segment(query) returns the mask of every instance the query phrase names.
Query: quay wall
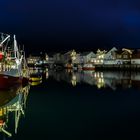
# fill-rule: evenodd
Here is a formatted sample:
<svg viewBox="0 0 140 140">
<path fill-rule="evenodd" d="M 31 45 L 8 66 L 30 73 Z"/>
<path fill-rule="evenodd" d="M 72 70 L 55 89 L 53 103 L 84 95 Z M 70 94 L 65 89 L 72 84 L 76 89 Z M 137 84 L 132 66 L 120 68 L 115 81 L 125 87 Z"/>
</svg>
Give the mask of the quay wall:
<svg viewBox="0 0 140 140">
<path fill-rule="evenodd" d="M 140 70 L 140 64 L 128 64 L 118 65 L 112 64 L 114 65 L 95 65 L 95 69 L 98 70 Z"/>
</svg>

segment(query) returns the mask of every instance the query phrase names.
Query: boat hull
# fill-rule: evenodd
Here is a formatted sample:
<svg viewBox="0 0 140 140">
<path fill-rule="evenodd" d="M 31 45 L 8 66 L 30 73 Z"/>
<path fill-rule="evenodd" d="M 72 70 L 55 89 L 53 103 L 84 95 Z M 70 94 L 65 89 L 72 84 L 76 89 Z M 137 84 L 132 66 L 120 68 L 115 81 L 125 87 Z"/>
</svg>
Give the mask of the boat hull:
<svg viewBox="0 0 140 140">
<path fill-rule="evenodd" d="M 29 80 L 30 81 L 34 82 L 39 81 L 43 80 L 42 79 L 41 77 L 30 77 Z"/>
<path fill-rule="evenodd" d="M 95 67 L 84 67 L 81 69 L 86 70 L 95 70 Z"/>
<path fill-rule="evenodd" d="M 2 75 L 6 75 L 14 77 L 19 77 L 18 70 L 13 70 L 15 69 L 8 71 L 0 71 L 1 76 Z"/>
<path fill-rule="evenodd" d="M 95 66 L 92 64 L 85 64 L 82 69 L 85 70 L 95 70 Z"/>
<path fill-rule="evenodd" d="M 42 81 L 33 81 L 35 82 L 30 82 L 31 87 L 32 86 L 36 86 L 42 83 Z"/>
<path fill-rule="evenodd" d="M 0 74 L 0 89 L 6 89 L 7 87 L 7 89 L 18 84 L 18 85 L 22 84 L 22 78 L 18 77 L 8 76 L 10 75 L 4 75 Z"/>
</svg>

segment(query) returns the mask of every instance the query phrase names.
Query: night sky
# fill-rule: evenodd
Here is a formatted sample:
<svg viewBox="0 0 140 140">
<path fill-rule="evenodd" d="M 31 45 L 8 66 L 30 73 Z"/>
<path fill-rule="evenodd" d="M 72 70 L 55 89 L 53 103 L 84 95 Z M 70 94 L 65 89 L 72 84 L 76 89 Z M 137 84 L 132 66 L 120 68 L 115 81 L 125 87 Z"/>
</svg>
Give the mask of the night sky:
<svg viewBox="0 0 140 140">
<path fill-rule="evenodd" d="M 1 0 L 0 4 L 1 6 L 0 11 L 1 23 L 0 21 L 1 32 L 4 32 L 17 35 L 18 42 L 25 45 L 26 50 L 30 53 L 33 51 L 35 52 L 40 51 L 44 51 L 48 52 L 53 51 L 59 51 L 73 49 L 80 50 L 92 50 L 96 48 L 110 48 L 114 46 L 119 47 L 136 48 L 140 47 L 140 0 Z"/>
</svg>

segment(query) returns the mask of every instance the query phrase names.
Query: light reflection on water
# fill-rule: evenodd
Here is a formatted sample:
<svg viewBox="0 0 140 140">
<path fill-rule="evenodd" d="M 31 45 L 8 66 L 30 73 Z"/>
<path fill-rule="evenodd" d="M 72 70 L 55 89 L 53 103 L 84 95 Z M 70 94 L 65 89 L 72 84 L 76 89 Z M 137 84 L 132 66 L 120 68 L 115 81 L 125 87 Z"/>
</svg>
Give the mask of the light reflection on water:
<svg viewBox="0 0 140 140">
<path fill-rule="evenodd" d="M 5 89 L 1 89 L 0 92 L 0 128 L 1 136 L 4 138 L 2 139 L 6 139 L 6 137 L 12 137 L 12 135 L 17 133 L 18 131 L 18 126 L 21 118 L 25 115 L 24 111 L 26 107 L 26 102 L 30 87 L 30 85 L 27 85 L 23 87 L 22 85 L 14 85 L 16 86 Z M 12 126 L 9 124 L 13 124 Z M 12 121 L 14 122 L 11 122 Z"/>
<path fill-rule="evenodd" d="M 75 86 L 81 84 L 87 84 L 92 86 L 96 86 L 99 89 L 108 88 L 108 87 L 113 90 L 115 90 L 118 88 L 128 88 L 135 87 L 139 88 L 140 82 L 140 72 L 130 71 L 74 71 L 70 69 L 61 71 L 50 70 L 46 69 L 36 68 L 30 70 L 30 74 L 40 74 L 44 77 L 42 78 L 48 80 L 46 79 L 52 78 L 57 81 L 62 82 L 60 81 L 66 82 L 73 86 Z M 41 81 L 37 81 L 30 83 L 32 86 L 41 84 L 43 82 Z"/>
<path fill-rule="evenodd" d="M 131 88 L 132 86 L 135 87 L 139 87 L 140 83 L 140 72 L 122 71 L 83 71 L 77 72 L 69 71 L 65 70 L 67 71 L 61 71 L 57 72 L 53 71 L 49 71 L 47 75 L 48 75 L 58 81 L 64 81 L 69 83 L 74 86 L 75 86 L 82 83 L 83 84 L 87 84 L 93 86 L 97 86 L 98 89 L 102 88 L 106 88 L 108 87 L 112 89 L 112 90 L 116 90 L 118 88 Z"/>
<path fill-rule="evenodd" d="M 73 71 L 69 70 L 59 71 L 54 71 L 46 69 L 31 69 L 30 74 L 38 74 L 42 76 L 42 80 L 38 81 L 33 81 L 28 84 L 30 85 L 22 86 L 17 86 L 10 89 L 6 91 L 0 91 L 0 126 L 1 134 L 6 140 L 8 136 L 14 135 L 12 140 L 19 139 L 28 139 L 28 135 L 30 134 L 33 140 L 34 135 L 45 136 L 50 140 L 70 136 L 69 140 L 70 139 L 78 139 L 73 135 L 76 135 L 80 140 L 83 136 L 83 139 L 92 139 L 94 134 L 94 138 L 98 140 L 98 134 L 108 135 L 112 137 L 116 134 L 121 132 L 125 127 L 124 133 L 128 133 L 131 128 L 127 129 L 126 124 L 128 120 L 130 125 L 134 127 L 138 125 L 133 125 L 131 119 L 136 119 L 135 123 L 140 124 L 138 117 L 140 116 L 140 105 L 139 101 L 140 97 L 138 93 L 132 94 L 132 92 L 137 90 L 132 90 L 128 95 L 129 96 L 123 94 L 119 95 L 120 92 L 123 93 L 123 89 L 127 89 L 127 91 L 130 89 L 139 88 L 140 82 L 140 72 L 114 71 L 115 72 L 107 71 Z M 26 109 L 26 103 L 29 91 L 30 90 L 31 95 L 31 99 Z M 98 96 L 95 94 L 99 92 L 97 91 L 102 91 L 98 93 L 108 93 L 108 95 Z M 25 122 L 24 119 L 20 125 L 20 120 L 25 116 L 25 114 L 27 118 Z M 21 125 L 21 128 L 20 135 L 17 136 L 20 129 L 17 128 Z M 116 94 L 112 95 L 112 89 Z M 61 83 L 66 83 L 64 87 Z M 118 92 L 117 89 L 122 89 Z M 73 94 L 78 92 L 78 95 Z M 25 111 L 27 110 L 27 116 Z M 24 130 L 25 127 L 28 130 Z M 37 132 L 35 135 L 34 131 Z M 33 118 L 30 120 L 29 118 Z M 112 134 L 108 133 L 112 132 Z"/>
</svg>

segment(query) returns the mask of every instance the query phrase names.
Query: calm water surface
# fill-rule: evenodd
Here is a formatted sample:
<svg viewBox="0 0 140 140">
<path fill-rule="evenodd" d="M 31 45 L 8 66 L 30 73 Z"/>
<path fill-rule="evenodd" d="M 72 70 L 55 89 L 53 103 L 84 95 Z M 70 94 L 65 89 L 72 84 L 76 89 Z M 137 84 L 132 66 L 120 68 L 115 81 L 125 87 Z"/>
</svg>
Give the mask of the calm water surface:
<svg viewBox="0 0 140 140">
<path fill-rule="evenodd" d="M 114 140 L 125 139 L 140 139 L 140 73 L 136 72 L 98 72 L 90 71 L 86 72 L 58 71 L 60 72 L 53 71 L 39 70 L 31 70 L 31 73 L 37 73 L 39 72 L 42 76 L 42 82 L 35 82 L 30 84 L 23 87 L 14 88 L 3 92 L 8 93 L 6 98 L 3 93 L 0 92 L 3 96 L 1 98 L 3 99 L 0 104 L 1 106 L 0 113 L 0 125 L 3 118 L 6 123 L 5 130 L 13 135 L 10 137 L 2 131 L 0 134 L 0 140 L 24 140 L 28 139 L 33 140 L 37 139 L 39 140 L 43 139 L 48 140 L 63 140 L 61 139 L 70 140 L 98 140 L 109 139 Z M 3 111 L 6 110 L 6 113 L 1 113 Z M 5 106 L 10 106 L 9 108 Z"/>
</svg>

